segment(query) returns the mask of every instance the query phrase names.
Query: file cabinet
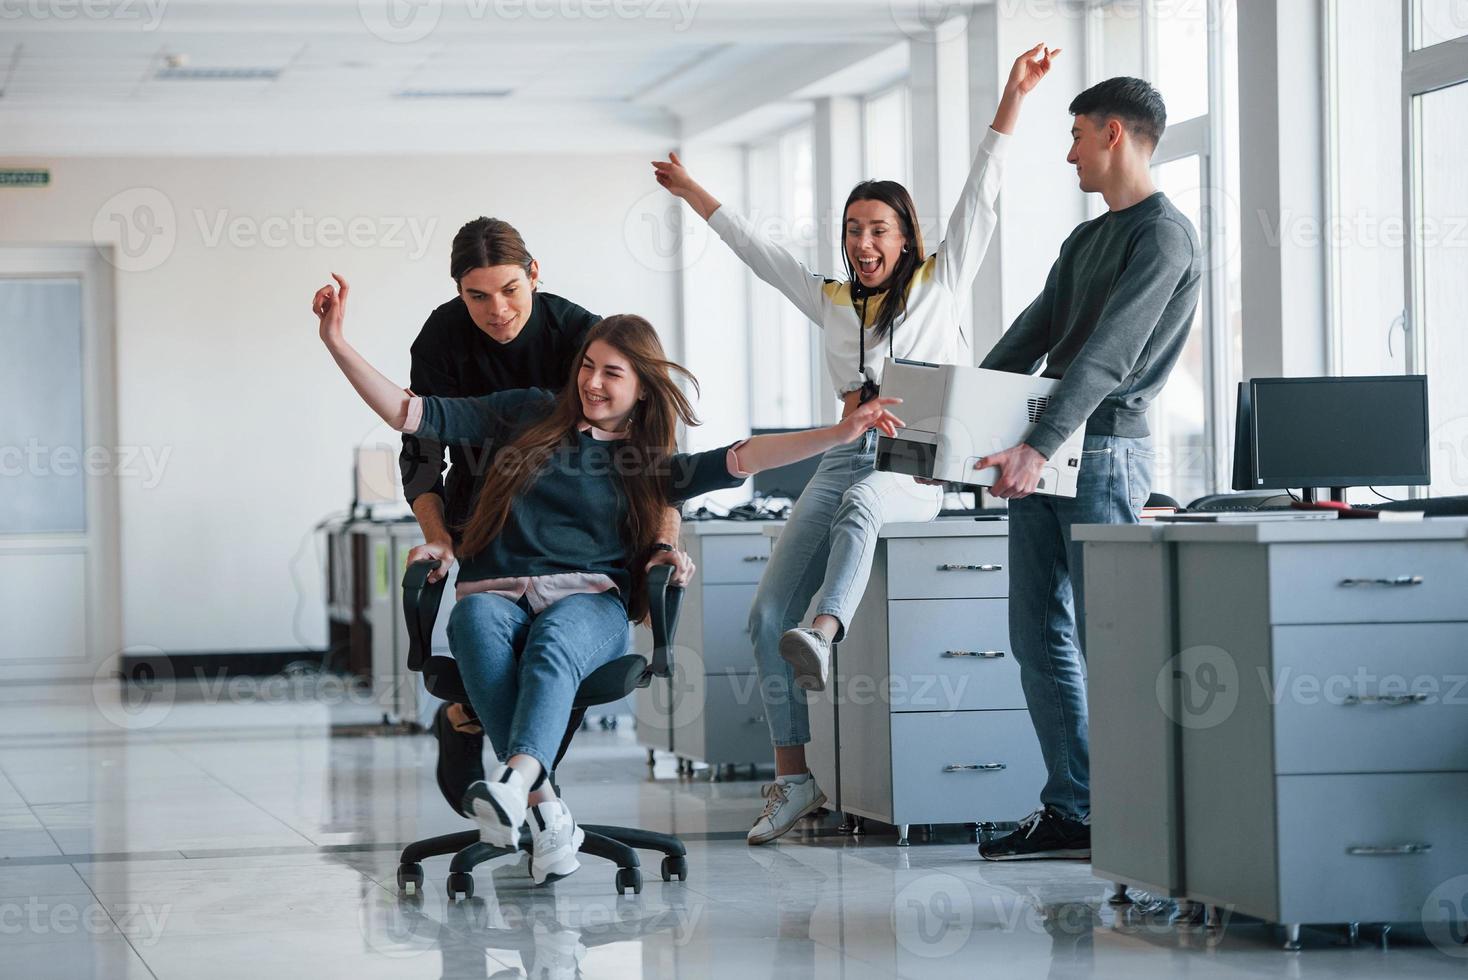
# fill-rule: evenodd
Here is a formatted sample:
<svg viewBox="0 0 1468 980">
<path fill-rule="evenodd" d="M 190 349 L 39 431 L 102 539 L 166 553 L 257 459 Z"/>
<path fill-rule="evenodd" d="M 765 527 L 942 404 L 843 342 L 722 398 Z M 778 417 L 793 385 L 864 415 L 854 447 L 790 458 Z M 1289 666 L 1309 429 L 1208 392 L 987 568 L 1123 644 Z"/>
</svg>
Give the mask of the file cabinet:
<svg viewBox="0 0 1468 980">
<path fill-rule="evenodd" d="M 811 769 L 836 810 L 898 826 L 900 846 L 907 843 L 909 825 L 1017 821 L 1037 806 L 1045 772 L 1009 640 L 1007 524 L 963 519 L 888 525 L 882 530 L 867 590 L 833 657 L 833 680 L 826 691 L 810 696 L 813 741 L 806 751 Z"/>
</svg>

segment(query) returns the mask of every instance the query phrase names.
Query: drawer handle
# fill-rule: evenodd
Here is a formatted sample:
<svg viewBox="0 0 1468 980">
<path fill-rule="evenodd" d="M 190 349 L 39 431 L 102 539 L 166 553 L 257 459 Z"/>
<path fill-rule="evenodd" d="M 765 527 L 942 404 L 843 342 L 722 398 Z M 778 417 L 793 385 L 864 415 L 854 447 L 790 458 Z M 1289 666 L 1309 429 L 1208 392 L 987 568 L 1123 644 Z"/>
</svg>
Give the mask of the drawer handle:
<svg viewBox="0 0 1468 980">
<path fill-rule="evenodd" d="M 1398 845 L 1361 845 L 1346 847 L 1346 854 L 1354 856 L 1403 856 L 1421 854 L 1429 852 L 1432 848 L 1431 843 L 1418 843 L 1414 842 Z"/>
<path fill-rule="evenodd" d="M 1429 696 L 1421 692 L 1407 695 L 1348 695 L 1342 700 L 1343 705 L 1374 704 L 1381 704 L 1391 706 L 1399 706 L 1425 703 Z"/>
<path fill-rule="evenodd" d="M 943 773 L 952 773 L 970 771 L 980 771 L 984 772 L 995 771 L 1001 771 L 1007 769 L 1007 764 L 1001 763 L 990 763 L 986 764 L 953 764 L 944 767 Z"/>
<path fill-rule="evenodd" d="M 1346 578 L 1341 580 L 1339 584 L 1343 587 L 1373 586 L 1392 587 L 1407 587 L 1421 585 L 1424 580 L 1422 576 L 1410 575 L 1391 578 Z"/>
<path fill-rule="evenodd" d="M 765 562 L 769 561 L 769 555 L 751 555 L 743 557 L 743 561 L 747 563 L 756 562 Z"/>
<path fill-rule="evenodd" d="M 1007 656 L 1005 651 L 999 650 L 970 651 L 966 650 L 947 650 L 942 653 L 942 658 L 964 658 L 997 659 Z"/>
<path fill-rule="evenodd" d="M 987 572 L 998 571 L 1002 571 L 1004 567 L 1002 564 L 976 564 L 944 563 L 937 567 L 938 571 L 983 571 Z"/>
</svg>

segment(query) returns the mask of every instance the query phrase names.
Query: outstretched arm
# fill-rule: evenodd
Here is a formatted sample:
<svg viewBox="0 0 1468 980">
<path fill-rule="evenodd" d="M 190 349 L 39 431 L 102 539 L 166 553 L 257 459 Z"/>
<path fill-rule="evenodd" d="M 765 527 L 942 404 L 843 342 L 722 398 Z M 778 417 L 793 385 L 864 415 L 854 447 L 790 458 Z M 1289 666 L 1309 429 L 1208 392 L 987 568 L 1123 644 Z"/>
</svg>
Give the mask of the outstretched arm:
<svg viewBox="0 0 1468 980">
<path fill-rule="evenodd" d="M 736 451 L 740 469 L 748 475 L 804 460 L 839 445 L 854 442 L 873 427 L 889 437 L 905 424 L 888 410 L 888 406 L 900 404 L 903 399 L 892 397 L 880 397 L 868 401 L 835 425 L 788 433 L 754 436 L 739 446 Z"/>
<path fill-rule="evenodd" d="M 380 373 L 344 339 L 344 309 L 349 290 L 347 280 L 335 273 L 331 274 L 337 285 L 327 284 L 316 292 L 311 309 L 318 318 L 320 337 L 345 376 L 364 401 L 386 422 L 400 432 L 406 423 L 410 398 L 407 392 Z"/>
<path fill-rule="evenodd" d="M 759 232 L 748 220 L 725 207 L 692 178 L 676 153 L 670 153 L 667 161 L 652 161 L 657 182 L 675 196 L 684 200 L 699 214 L 755 275 L 781 292 L 808 318 L 820 326 L 824 317 L 823 277 L 814 273 L 788 250 Z"/>
</svg>

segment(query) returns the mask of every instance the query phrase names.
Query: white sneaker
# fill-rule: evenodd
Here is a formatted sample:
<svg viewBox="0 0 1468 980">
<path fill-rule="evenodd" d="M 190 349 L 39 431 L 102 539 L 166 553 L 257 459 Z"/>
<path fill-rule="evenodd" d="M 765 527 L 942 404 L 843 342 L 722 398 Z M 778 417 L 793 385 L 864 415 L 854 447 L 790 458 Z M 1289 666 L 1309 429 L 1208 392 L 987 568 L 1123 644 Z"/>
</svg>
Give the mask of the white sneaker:
<svg viewBox="0 0 1468 980">
<path fill-rule="evenodd" d="M 767 801 L 763 811 L 747 835 L 747 842 L 751 845 L 763 844 L 774 840 L 786 833 L 800 820 L 825 804 L 827 799 L 816 783 L 812 774 L 801 783 L 783 782 L 779 779 L 763 788 L 761 793 Z"/>
<path fill-rule="evenodd" d="M 810 628 L 797 628 L 786 631 L 781 637 L 778 648 L 779 654 L 794 670 L 794 679 L 797 686 L 806 690 L 820 691 L 825 689 L 829 673 L 831 642 L 821 631 Z"/>
<path fill-rule="evenodd" d="M 486 779 L 472 783 L 465 793 L 463 811 L 474 818 L 479 826 L 481 841 L 497 848 L 514 849 L 519 847 L 520 831 L 526 819 L 528 788 L 522 775 L 502 763 Z"/>
<path fill-rule="evenodd" d="M 573 980 L 582 975 L 579 971 L 588 949 L 581 941 L 579 932 L 552 920 L 550 924 L 540 921 L 535 922 L 532 928 L 534 943 L 533 964 L 527 968 L 526 975 L 533 980 Z"/>
<path fill-rule="evenodd" d="M 529 817 L 532 840 L 531 875 L 536 884 L 562 879 L 580 869 L 578 853 L 586 834 L 575 822 L 567 806 L 560 799 L 539 804 L 530 809 Z"/>
</svg>

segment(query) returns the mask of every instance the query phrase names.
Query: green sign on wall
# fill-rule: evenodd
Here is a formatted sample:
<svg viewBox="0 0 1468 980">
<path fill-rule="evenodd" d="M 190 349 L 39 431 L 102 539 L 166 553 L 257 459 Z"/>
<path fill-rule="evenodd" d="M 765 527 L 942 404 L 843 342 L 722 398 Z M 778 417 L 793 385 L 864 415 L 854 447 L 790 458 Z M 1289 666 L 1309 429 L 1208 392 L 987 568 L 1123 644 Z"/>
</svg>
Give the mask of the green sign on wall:
<svg viewBox="0 0 1468 980">
<path fill-rule="evenodd" d="M 48 169 L 22 169 L 0 168 L 0 187 L 39 187 L 48 186 L 50 182 L 50 173 Z"/>
</svg>

